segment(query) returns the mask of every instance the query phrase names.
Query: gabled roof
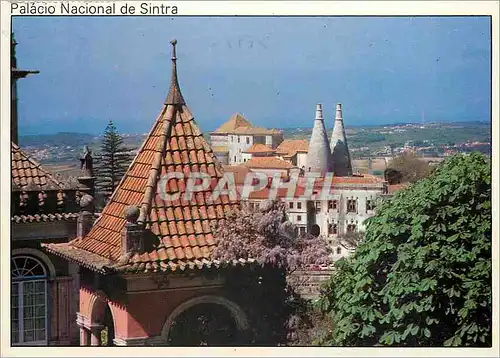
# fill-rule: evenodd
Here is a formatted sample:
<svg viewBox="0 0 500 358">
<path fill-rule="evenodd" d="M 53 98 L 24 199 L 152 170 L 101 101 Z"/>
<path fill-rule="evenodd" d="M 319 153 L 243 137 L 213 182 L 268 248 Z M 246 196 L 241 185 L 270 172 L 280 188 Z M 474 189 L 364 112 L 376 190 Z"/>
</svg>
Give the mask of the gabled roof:
<svg viewBox="0 0 500 358">
<path fill-rule="evenodd" d="M 221 195 L 214 201 L 208 201 L 214 187 L 223 174 L 223 170 L 205 139 L 183 99 L 177 81 L 175 49 L 175 42 L 172 42 L 174 49 L 172 60 L 172 79 L 169 94 L 151 131 L 99 217 L 90 231 L 85 237 L 76 239 L 68 244 L 50 244 L 45 246 L 47 250 L 103 272 L 110 268 L 122 271 L 165 271 L 188 267 L 201 267 L 211 264 L 211 252 L 216 244 L 211 225 L 225 218 L 226 213 L 239 205 L 238 201 L 231 201 L 227 195 Z M 123 254 L 122 237 L 126 222 L 125 211 L 128 206 L 139 206 L 138 223 L 144 226 L 146 234 L 154 238 L 153 248 L 141 254 L 137 253 L 129 258 Z M 184 198 L 187 176 L 193 172 L 207 173 L 212 179 L 210 188 L 202 192 L 194 192 L 191 201 Z M 176 200 L 165 200 L 160 193 L 160 184 L 169 193 L 180 193 Z M 159 179 L 172 172 L 184 174 L 184 179 L 172 179 L 164 182 Z"/>
<path fill-rule="evenodd" d="M 249 128 L 253 127 L 252 123 L 250 122 L 240 114 L 239 113 L 235 113 L 228 121 L 223 124 L 212 133 L 230 133 L 234 132 L 237 128 Z"/>
<path fill-rule="evenodd" d="M 289 162 L 278 157 L 253 157 L 247 161 L 239 165 L 249 168 L 262 169 L 288 169 L 293 168 L 293 165 Z"/>
<path fill-rule="evenodd" d="M 283 140 L 277 148 L 275 153 L 287 156 L 292 156 L 296 154 L 296 152 L 307 152 L 309 147 L 309 141 L 305 140 L 297 139 L 285 139 L 287 140 Z"/>
<path fill-rule="evenodd" d="M 244 184 L 246 176 L 247 176 L 250 171 L 251 170 L 246 167 L 241 165 L 224 165 L 223 168 L 226 173 L 230 172 L 234 175 L 234 179 L 235 185 L 240 185 Z"/>
<path fill-rule="evenodd" d="M 11 182 L 13 191 L 30 190 L 56 190 L 65 188 L 65 184 L 54 176 L 48 171 L 44 169 L 41 165 L 28 155 L 21 150 L 18 145 L 11 141 Z"/>
<path fill-rule="evenodd" d="M 274 129 L 268 129 L 260 127 L 256 127 L 239 113 L 235 113 L 230 119 L 210 134 L 229 134 L 252 135 L 278 135 L 282 133 L 280 130 Z"/>
<path fill-rule="evenodd" d="M 273 153 L 276 151 L 269 146 L 264 144 L 253 144 L 251 147 L 243 151 L 243 153 L 251 153 L 249 154 L 256 153 Z"/>
</svg>

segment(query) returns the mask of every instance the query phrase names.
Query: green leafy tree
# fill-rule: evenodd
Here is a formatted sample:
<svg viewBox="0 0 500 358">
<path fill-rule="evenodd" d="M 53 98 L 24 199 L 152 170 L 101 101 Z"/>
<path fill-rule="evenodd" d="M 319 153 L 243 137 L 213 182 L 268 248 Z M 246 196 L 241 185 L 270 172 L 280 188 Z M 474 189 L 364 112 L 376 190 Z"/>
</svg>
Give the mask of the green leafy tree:
<svg viewBox="0 0 500 358">
<path fill-rule="evenodd" d="M 368 220 L 364 239 L 353 256 L 338 261 L 335 273 L 325 288 L 325 292 L 320 301 L 322 309 L 331 317 L 333 329 L 320 343 L 325 345 L 348 346 L 490 346 L 492 341 L 491 240 L 491 172 L 489 160 L 478 152 L 470 155 L 457 155 L 445 161 L 428 177 L 414 184 L 408 189 L 398 193 L 390 200 L 383 202 L 373 217 Z"/>
<path fill-rule="evenodd" d="M 96 191 L 101 200 L 105 202 L 111 195 L 126 171 L 132 159 L 128 149 L 123 145 L 123 139 L 117 130 L 113 122 L 110 120 L 105 130 L 100 149 L 100 155 L 96 163 Z"/>
</svg>

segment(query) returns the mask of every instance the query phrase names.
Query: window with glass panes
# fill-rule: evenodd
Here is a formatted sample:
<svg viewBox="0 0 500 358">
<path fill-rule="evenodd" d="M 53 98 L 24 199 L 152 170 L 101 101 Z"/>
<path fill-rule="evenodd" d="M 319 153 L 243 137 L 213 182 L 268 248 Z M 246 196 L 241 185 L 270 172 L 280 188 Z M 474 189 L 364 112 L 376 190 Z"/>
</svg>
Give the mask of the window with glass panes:
<svg viewBox="0 0 500 358">
<path fill-rule="evenodd" d="M 47 272 L 44 266 L 40 261 L 33 257 L 27 256 L 14 256 L 11 261 L 12 288 L 11 293 L 11 337 L 13 345 L 43 345 L 47 343 Z"/>
<path fill-rule="evenodd" d="M 328 233 L 332 235 L 334 235 L 338 234 L 338 225 L 335 223 L 329 223 L 328 226 Z"/>
<path fill-rule="evenodd" d="M 356 199 L 350 199 L 348 200 L 347 201 L 347 212 L 356 212 L 357 210 L 357 203 Z"/>
</svg>

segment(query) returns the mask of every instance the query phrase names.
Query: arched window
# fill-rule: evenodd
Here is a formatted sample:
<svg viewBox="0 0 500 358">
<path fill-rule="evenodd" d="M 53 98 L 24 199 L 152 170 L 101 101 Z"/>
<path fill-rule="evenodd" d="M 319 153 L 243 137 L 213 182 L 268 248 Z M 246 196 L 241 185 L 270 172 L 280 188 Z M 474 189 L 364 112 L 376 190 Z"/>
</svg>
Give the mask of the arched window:
<svg viewBox="0 0 500 358">
<path fill-rule="evenodd" d="M 11 290 L 11 337 L 13 345 L 43 345 L 47 343 L 47 282 L 48 274 L 47 270 L 41 261 L 31 256 L 20 255 L 12 257 L 11 262 L 12 292 Z"/>
</svg>

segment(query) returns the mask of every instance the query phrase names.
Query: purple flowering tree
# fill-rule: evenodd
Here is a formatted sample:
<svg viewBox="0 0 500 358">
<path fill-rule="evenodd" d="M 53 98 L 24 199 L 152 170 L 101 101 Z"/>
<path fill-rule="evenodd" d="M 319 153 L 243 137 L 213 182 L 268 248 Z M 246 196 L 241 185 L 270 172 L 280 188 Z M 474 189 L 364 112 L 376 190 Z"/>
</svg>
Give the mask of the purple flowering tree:
<svg viewBox="0 0 500 358">
<path fill-rule="evenodd" d="M 226 221 L 215 228 L 218 244 L 213 253 L 213 257 L 220 260 L 249 259 L 254 259 L 263 265 L 270 265 L 284 268 L 288 274 L 298 269 L 306 269 L 311 265 L 326 265 L 331 263 L 330 255 L 331 251 L 325 240 L 320 237 L 315 237 L 309 234 L 299 236 L 295 227 L 288 219 L 287 211 L 285 203 L 277 201 L 264 201 L 257 210 L 243 209 L 239 211 L 230 213 Z"/>
<path fill-rule="evenodd" d="M 238 259 L 255 259 L 260 265 L 259 284 L 256 290 L 262 293 L 261 300 L 257 293 L 247 294 L 251 298 L 252 303 L 262 300 L 263 304 L 262 310 L 254 314 L 255 317 L 266 317 L 263 321 L 268 321 L 268 330 L 259 329 L 259 334 L 271 337 L 278 344 L 310 344 L 312 340 L 307 333 L 313 328 L 316 313 L 313 309 L 311 303 L 303 299 L 296 293 L 301 282 L 300 278 L 290 275 L 297 270 L 305 271 L 312 265 L 327 265 L 331 263 L 330 255 L 331 251 L 323 238 L 310 235 L 298 235 L 295 227 L 288 219 L 286 203 L 275 201 L 264 201 L 256 211 L 244 207 L 239 211 L 229 213 L 226 221 L 215 227 L 215 235 L 218 241 L 213 253 L 214 258 L 223 261 L 228 261 Z M 259 343 L 263 346 L 270 343 Z"/>
</svg>

